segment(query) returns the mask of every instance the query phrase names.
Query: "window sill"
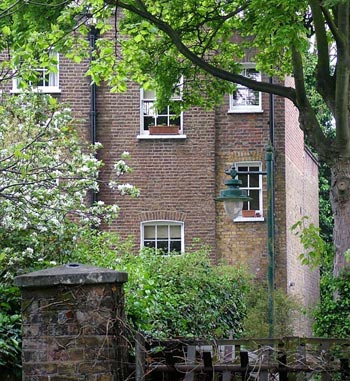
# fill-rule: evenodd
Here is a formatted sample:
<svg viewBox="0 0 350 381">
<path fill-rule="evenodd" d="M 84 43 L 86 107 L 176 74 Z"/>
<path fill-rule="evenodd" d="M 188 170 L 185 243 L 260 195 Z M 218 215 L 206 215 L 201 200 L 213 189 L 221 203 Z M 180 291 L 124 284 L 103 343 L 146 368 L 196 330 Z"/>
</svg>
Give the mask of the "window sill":
<svg viewBox="0 0 350 381">
<path fill-rule="evenodd" d="M 31 89 L 32 91 L 36 93 L 53 94 L 59 94 L 61 93 L 61 89 L 56 87 L 38 87 L 40 88 L 35 88 Z M 15 94 L 19 94 L 23 92 L 23 90 L 21 89 L 12 89 L 10 92 L 10 93 Z"/>
<path fill-rule="evenodd" d="M 140 134 L 136 136 L 138 140 L 152 140 L 171 139 L 185 139 L 187 138 L 186 134 L 173 134 L 154 135 L 144 134 Z"/>
<path fill-rule="evenodd" d="M 263 113 L 264 111 L 263 109 L 259 108 L 243 108 L 243 107 L 241 108 L 229 109 L 227 113 L 230 114 L 235 114 L 252 113 Z"/>
<path fill-rule="evenodd" d="M 265 218 L 263 217 L 237 217 L 237 218 L 232 221 L 235 222 L 261 222 L 265 221 Z"/>
</svg>

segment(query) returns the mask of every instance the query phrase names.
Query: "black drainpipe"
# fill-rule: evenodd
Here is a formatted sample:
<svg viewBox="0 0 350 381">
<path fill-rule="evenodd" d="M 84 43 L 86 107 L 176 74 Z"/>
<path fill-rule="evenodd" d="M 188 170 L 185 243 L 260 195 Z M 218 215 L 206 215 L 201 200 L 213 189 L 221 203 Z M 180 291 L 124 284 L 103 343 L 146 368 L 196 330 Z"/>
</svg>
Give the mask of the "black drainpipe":
<svg viewBox="0 0 350 381">
<path fill-rule="evenodd" d="M 96 84 L 91 81 L 90 88 L 90 136 L 92 146 L 96 143 L 96 129 L 97 125 L 96 121 L 97 117 L 96 104 Z M 93 53 L 95 49 L 97 36 L 98 33 L 96 28 L 93 26 L 91 26 L 89 32 L 89 36 L 90 58 L 90 65 L 93 59 Z M 95 203 L 97 200 L 97 192 L 94 191 L 92 194 L 92 203 Z"/>
</svg>

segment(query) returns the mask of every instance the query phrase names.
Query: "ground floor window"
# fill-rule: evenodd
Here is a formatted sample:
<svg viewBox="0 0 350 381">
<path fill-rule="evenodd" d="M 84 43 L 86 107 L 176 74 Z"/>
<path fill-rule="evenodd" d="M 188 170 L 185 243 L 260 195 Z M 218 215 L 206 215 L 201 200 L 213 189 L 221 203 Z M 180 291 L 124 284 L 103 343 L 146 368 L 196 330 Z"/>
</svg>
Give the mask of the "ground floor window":
<svg viewBox="0 0 350 381">
<path fill-rule="evenodd" d="M 148 221 L 141 224 L 142 246 L 147 247 L 154 248 L 161 251 L 162 253 L 167 254 L 174 251 L 180 253 L 184 251 L 184 226 L 183 222 L 171 221 Z"/>
</svg>

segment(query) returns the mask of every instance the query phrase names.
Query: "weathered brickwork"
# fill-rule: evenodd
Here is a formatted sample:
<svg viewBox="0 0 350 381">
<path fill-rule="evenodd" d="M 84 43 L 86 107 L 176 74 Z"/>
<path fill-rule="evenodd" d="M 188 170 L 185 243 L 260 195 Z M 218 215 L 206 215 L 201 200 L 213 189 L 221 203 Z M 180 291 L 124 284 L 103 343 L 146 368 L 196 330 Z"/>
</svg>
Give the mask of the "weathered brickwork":
<svg viewBox="0 0 350 381">
<path fill-rule="evenodd" d="M 301 266 L 299 256 L 303 252 L 303 248 L 297 236 L 291 231 L 291 227 L 305 216 L 309 217 L 305 222 L 305 226 L 312 222 L 318 227 L 318 213 L 314 213 L 318 208 L 318 175 L 317 164 L 312 154 L 306 149 L 302 151 L 300 149 L 303 143 L 303 136 L 296 122 L 297 111 L 292 104 L 286 100 L 286 116 L 289 122 L 289 127 L 286 131 L 286 183 L 289 185 L 286 188 L 286 235 L 287 245 L 286 249 L 287 255 L 286 259 L 287 275 L 286 284 L 288 293 L 296 296 L 306 306 L 311 308 L 319 301 L 319 274 L 318 270 L 312 270 L 307 266 Z M 311 325 L 305 326 L 299 326 L 299 332 L 306 334 L 310 334 L 312 328 Z M 301 323 L 300 319 L 295 321 Z"/>
<path fill-rule="evenodd" d="M 98 279 L 104 275 L 97 274 L 97 281 L 92 284 L 74 284 L 60 284 L 49 286 L 22 287 L 22 328 L 23 340 L 22 349 L 23 381 L 56 381 L 60 380 L 117 381 L 124 381 L 125 356 L 127 352 L 123 334 L 124 325 L 120 323 L 124 317 L 124 297 L 121 283 L 100 283 Z"/>
</svg>

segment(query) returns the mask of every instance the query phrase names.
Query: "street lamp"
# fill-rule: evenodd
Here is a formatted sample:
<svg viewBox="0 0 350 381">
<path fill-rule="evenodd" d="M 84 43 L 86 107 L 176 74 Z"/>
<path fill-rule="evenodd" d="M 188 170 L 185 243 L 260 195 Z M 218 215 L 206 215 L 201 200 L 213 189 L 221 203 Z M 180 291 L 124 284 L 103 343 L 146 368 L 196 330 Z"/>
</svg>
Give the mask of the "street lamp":
<svg viewBox="0 0 350 381">
<path fill-rule="evenodd" d="M 275 255 L 274 210 L 274 197 L 273 193 L 274 185 L 273 167 L 274 157 L 273 147 L 269 144 L 266 148 L 266 172 L 243 172 L 245 174 L 253 174 L 267 175 L 267 243 L 268 265 L 267 272 L 268 294 L 268 316 L 269 338 L 273 338 L 274 334 L 274 289 L 275 267 Z M 244 191 L 240 189 L 241 181 L 235 178 L 242 172 L 237 172 L 233 164 L 231 170 L 225 170 L 226 174 L 230 175 L 233 178 L 225 181 L 224 184 L 228 186 L 228 189 L 220 190 L 220 196 L 215 199 L 218 201 L 223 201 L 226 213 L 230 218 L 234 219 L 240 215 L 243 207 L 243 202 L 252 200 Z"/>
<path fill-rule="evenodd" d="M 220 191 L 220 196 L 215 199 L 215 200 L 224 202 L 224 208 L 227 215 L 233 220 L 238 217 L 241 213 L 243 208 L 243 202 L 253 200 L 247 194 L 245 190 L 239 189 L 243 182 L 236 178 L 238 174 L 233 163 L 231 170 L 225 170 L 226 174 L 231 176 L 232 178 L 223 182 L 228 188 Z"/>
</svg>

